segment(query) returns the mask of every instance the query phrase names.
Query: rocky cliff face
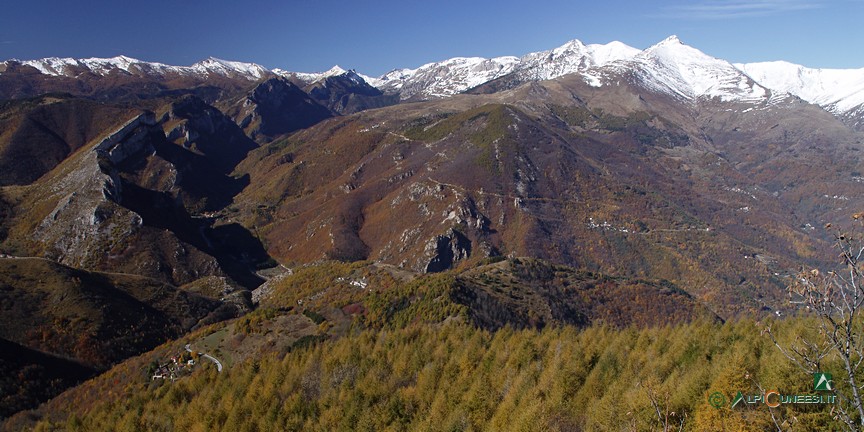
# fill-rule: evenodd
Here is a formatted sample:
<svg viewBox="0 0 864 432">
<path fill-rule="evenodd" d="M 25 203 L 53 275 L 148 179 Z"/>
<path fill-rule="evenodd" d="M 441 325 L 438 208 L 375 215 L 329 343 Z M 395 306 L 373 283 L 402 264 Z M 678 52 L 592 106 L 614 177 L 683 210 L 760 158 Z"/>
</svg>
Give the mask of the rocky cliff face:
<svg viewBox="0 0 864 432">
<path fill-rule="evenodd" d="M 56 202 L 55 206 L 38 224 L 33 233 L 33 239 L 46 247 L 45 256 L 69 266 L 86 268 L 102 260 L 103 251 L 113 249 L 123 244 L 141 228 L 142 217 L 118 204 L 123 200 L 123 183 L 116 166 L 131 157 L 154 151 L 150 142 L 154 135 L 158 137 L 161 131 L 156 125 L 153 113 L 144 113 L 133 118 L 92 148 L 67 161 L 65 175 L 53 176 L 49 190 L 39 190 L 41 201 Z"/>
<path fill-rule="evenodd" d="M 238 225 L 224 224 L 213 226 L 213 219 L 201 218 L 200 213 L 220 210 L 246 183 L 230 176 L 233 167 L 255 144 L 228 118 L 199 99 L 187 97 L 168 105 L 158 118 L 152 111 L 136 115 L 63 162 L 40 180 L 20 190 L 13 216 L 5 221 L 9 234 L 4 243 L 14 254 L 43 256 L 72 267 L 145 275 L 179 286 L 206 276 L 231 276 L 233 284 L 253 287 L 261 282 L 248 268 L 268 258 L 259 242 Z M 181 129 L 196 140 L 173 143 L 166 138 Z M 225 248 L 224 241 L 237 242 L 231 247 Z"/>
<path fill-rule="evenodd" d="M 426 265 L 424 271 L 428 273 L 440 272 L 452 268 L 458 262 L 467 260 L 471 254 L 471 244 L 470 240 L 457 230 L 451 228 L 447 233 L 437 236 L 426 244 L 425 249 L 425 254 L 431 258 Z"/>
</svg>

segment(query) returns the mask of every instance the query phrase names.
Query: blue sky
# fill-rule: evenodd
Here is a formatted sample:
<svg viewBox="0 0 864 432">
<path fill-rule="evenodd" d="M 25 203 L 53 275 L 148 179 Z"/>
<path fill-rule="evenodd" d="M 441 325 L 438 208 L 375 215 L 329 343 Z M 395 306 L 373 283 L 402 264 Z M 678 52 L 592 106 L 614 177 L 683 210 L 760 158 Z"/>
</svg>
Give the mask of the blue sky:
<svg viewBox="0 0 864 432">
<path fill-rule="evenodd" d="M 82 1 L 3 0 L 0 16 L 0 59 L 29 59 L 45 57 L 110 57 L 122 54 L 145 60 L 185 66 L 211 56 L 232 60 L 255 62 L 267 67 L 306 72 L 323 71 L 335 64 L 375 76 L 398 67 L 411 67 L 456 56 L 483 56 L 519 55 L 553 48 L 575 38 L 587 43 L 606 43 L 616 39 L 641 50 L 675 33 L 685 43 L 714 56 L 737 62 L 785 60 L 811 67 L 838 68 L 864 68 L 864 0 L 667 0 L 654 2 L 625 0 L 477 1 L 392 1 L 362 2 L 337 0 L 247 1 L 198 0 L 137 2 L 96 0 Z"/>
</svg>

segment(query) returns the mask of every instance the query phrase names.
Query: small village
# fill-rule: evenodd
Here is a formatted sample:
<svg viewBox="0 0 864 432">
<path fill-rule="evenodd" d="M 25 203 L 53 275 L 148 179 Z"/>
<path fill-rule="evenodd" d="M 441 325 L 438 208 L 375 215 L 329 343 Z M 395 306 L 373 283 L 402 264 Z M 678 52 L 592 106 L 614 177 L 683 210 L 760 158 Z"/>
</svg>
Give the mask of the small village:
<svg viewBox="0 0 864 432">
<path fill-rule="evenodd" d="M 200 356 L 198 352 L 185 352 L 171 357 L 168 362 L 164 363 L 156 361 L 150 364 L 150 369 L 151 380 L 168 380 L 173 381 L 192 372 L 198 363 Z"/>
</svg>

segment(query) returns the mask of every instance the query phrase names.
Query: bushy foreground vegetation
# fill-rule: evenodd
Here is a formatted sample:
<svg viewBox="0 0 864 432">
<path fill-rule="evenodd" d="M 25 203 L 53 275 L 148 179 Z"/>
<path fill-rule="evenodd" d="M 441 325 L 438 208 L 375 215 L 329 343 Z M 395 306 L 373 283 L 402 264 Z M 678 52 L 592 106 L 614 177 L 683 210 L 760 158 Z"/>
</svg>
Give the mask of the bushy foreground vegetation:
<svg viewBox="0 0 864 432">
<path fill-rule="evenodd" d="M 572 327 L 547 328 L 541 331 L 505 328 L 491 333 L 457 320 L 439 324 L 416 324 L 390 330 L 364 330 L 281 355 L 271 354 L 237 364 L 220 374 L 206 368 L 175 382 L 153 384 L 142 379 L 123 390 L 125 394 L 87 407 L 55 407 L 71 414 L 55 424 L 46 420 L 36 425 L 36 430 L 124 431 L 147 430 L 163 431 L 400 430 L 525 430 L 597 431 L 616 430 L 776 430 L 775 420 L 784 430 L 837 430 L 841 425 L 831 417 L 831 406 L 819 405 L 728 407 L 736 392 L 755 393 L 762 389 L 777 389 L 784 393 L 813 393 L 812 376 L 799 372 L 760 331 L 760 325 L 751 321 L 722 324 L 703 322 L 647 329 L 595 327 L 579 330 Z M 812 326 L 810 320 L 794 319 L 775 324 L 772 333 L 787 343 Z M 727 397 L 725 406 L 716 408 L 708 403 L 709 394 L 720 391 Z"/>
</svg>

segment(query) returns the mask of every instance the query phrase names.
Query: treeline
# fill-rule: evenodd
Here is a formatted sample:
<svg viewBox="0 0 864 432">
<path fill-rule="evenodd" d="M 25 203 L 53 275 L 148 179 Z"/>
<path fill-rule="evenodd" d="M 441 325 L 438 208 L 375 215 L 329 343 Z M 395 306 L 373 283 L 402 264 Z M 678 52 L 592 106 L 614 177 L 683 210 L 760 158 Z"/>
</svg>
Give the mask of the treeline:
<svg viewBox="0 0 864 432">
<path fill-rule="evenodd" d="M 177 431 L 400 430 L 452 431 L 462 430 L 533 431 L 685 430 L 690 431 L 735 430 L 809 430 L 836 430 L 841 427 L 832 417 L 830 405 L 728 407 L 736 392 L 755 394 L 773 388 L 785 394 L 813 393 L 812 376 L 800 373 L 761 332 L 761 324 L 746 320 L 733 323 L 702 322 L 646 329 L 595 327 L 579 330 L 573 327 L 549 327 L 541 331 L 506 328 L 491 333 L 457 320 L 440 324 L 408 324 L 402 328 L 360 330 L 344 337 L 315 344 L 280 356 L 273 354 L 238 364 L 220 374 L 205 368 L 173 383 L 140 382 L 126 387 L 124 396 L 83 406 L 55 407 L 69 413 L 67 418 L 37 423 L 35 430 L 110 431 Z M 785 342 L 811 330 L 813 323 L 803 318 L 776 322 L 772 331 Z M 708 402 L 708 395 L 721 391 L 727 402 L 717 409 Z M 108 378 L 99 378 L 106 389 L 112 385 Z"/>
</svg>

